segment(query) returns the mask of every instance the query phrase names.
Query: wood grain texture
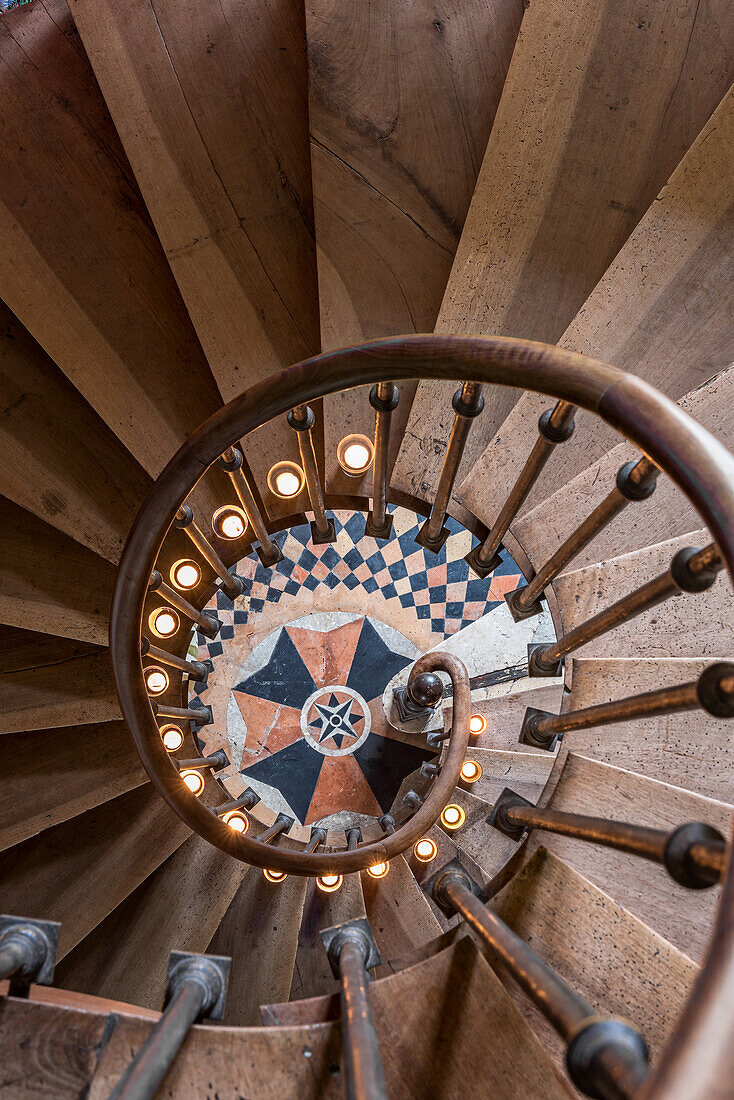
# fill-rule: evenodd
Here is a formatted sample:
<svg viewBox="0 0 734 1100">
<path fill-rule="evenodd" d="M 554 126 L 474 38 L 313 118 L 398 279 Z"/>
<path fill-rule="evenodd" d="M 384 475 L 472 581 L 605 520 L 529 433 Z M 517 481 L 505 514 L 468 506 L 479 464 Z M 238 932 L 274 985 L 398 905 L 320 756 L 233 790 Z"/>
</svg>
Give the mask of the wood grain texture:
<svg viewBox="0 0 734 1100">
<path fill-rule="evenodd" d="M 187 435 L 222 402 L 64 0 L 46 0 L 6 15 L 0 28 L 0 96 L 5 107 L 0 120 L 0 172 L 4 181 L 0 201 L 0 228 L 5 246 L 0 257 L 0 295 L 117 436 L 151 475 L 156 476 Z"/>
<path fill-rule="evenodd" d="M 247 866 L 217 850 L 196 835 L 192 835 L 62 961 L 55 976 L 57 984 L 73 990 L 156 1009 L 163 1007 L 169 956 L 172 950 L 204 952 L 245 875 L 251 873 Z"/>
<path fill-rule="evenodd" d="M 526 12 L 436 327 L 438 331 L 514 335 L 549 342 L 558 340 L 722 99 L 734 77 L 734 23 L 727 0 L 687 0 L 673 8 L 664 0 L 620 0 L 539 0 Z M 422 386 L 416 395 L 406 438 L 393 474 L 394 487 L 427 498 L 422 485 L 435 486 L 453 416 L 450 401 L 452 386 Z M 466 476 L 517 400 L 516 391 L 490 389 L 484 414 L 473 423 L 461 476 Z"/>
<path fill-rule="evenodd" d="M 734 360 L 734 323 L 730 306 L 734 276 L 734 261 L 730 244 L 734 230 L 734 93 L 731 89 L 567 329 L 558 344 L 614 364 L 641 376 L 677 401 Z M 549 401 L 525 392 L 458 491 L 456 499 L 490 525 L 504 502 L 505 484 L 515 480 L 536 439 L 538 417 Z M 549 461 L 519 515 L 532 510 L 614 446 L 619 437 L 600 421 L 579 410 L 573 440 Z"/>
<path fill-rule="evenodd" d="M 720 887 L 694 892 L 676 884 L 663 867 L 627 854 L 582 841 L 538 832 L 537 841 L 603 890 L 619 904 L 696 962 L 700 961 L 706 947 L 716 911 Z M 624 821 L 660 829 L 672 829 L 688 821 L 702 821 L 712 825 L 728 837 L 731 830 L 732 806 L 645 776 L 571 753 L 567 758 L 561 777 L 549 805 L 554 809 Z"/>
<path fill-rule="evenodd" d="M 115 124 L 222 395 L 228 400 L 254 381 L 318 350 L 318 318 L 309 172 L 305 41 L 302 9 L 292 0 L 274 0 L 255 9 L 243 0 L 227 0 L 216 7 L 202 0 L 181 6 L 173 0 L 136 0 L 123 11 L 112 2 L 72 0 L 70 7 Z"/>
<path fill-rule="evenodd" d="M 153 872 L 190 834 L 190 830 L 172 812 L 151 785 L 147 784 L 71 820 L 56 826 L 12 849 L 4 858 L 0 878 L 0 890 L 6 911 L 60 921 L 62 926 L 58 957 L 62 958 Z"/>
<path fill-rule="evenodd" d="M 109 562 L 87 549 L 81 544 L 6 498 L 0 497 L 0 622 L 12 626 L 103 644 L 107 642 L 108 612 L 115 580 L 115 570 Z"/>
<path fill-rule="evenodd" d="M 375 970 L 376 976 L 380 978 L 391 972 L 389 960 L 409 954 L 414 948 L 440 935 L 443 928 L 434 915 L 427 898 L 416 881 L 405 858 L 401 855 L 391 861 L 387 876 L 376 880 L 366 873 L 361 874 L 365 911 L 383 959 L 383 964 Z"/>
<path fill-rule="evenodd" d="M 260 1005 L 288 999 L 289 994 L 307 885 L 307 879 L 290 876 L 280 884 L 269 883 L 258 868 L 253 868 L 241 884 L 208 947 L 210 953 L 230 956 L 232 961 L 224 1023 L 234 1026 L 254 1026 L 260 1024 Z"/>
<path fill-rule="evenodd" d="M 668 1040 L 698 970 L 691 960 L 570 867 L 541 847 L 522 870 L 491 902 L 489 907 L 519 935 L 600 1014 L 614 1014 L 633 1021 L 644 1035 L 654 1061 Z M 511 996 L 546 1045 L 554 1052 L 557 1064 L 563 1065 L 564 1045 L 547 1022 L 509 979 L 505 984 Z"/>
<path fill-rule="evenodd" d="M 0 475 L 0 493 L 110 561 L 117 562 L 135 512 L 150 487 L 150 478 L 6 307 L 0 302 Z"/>
<path fill-rule="evenodd" d="M 379 336 L 432 331 L 476 180 L 522 16 L 521 0 L 452 0 L 437 10 L 401 0 L 385 0 L 357 6 L 345 0 L 308 0 L 307 23 L 313 185 L 317 240 L 322 345 L 326 350 Z M 346 478 L 335 460 L 335 448 L 342 436 L 354 432 L 373 435 L 375 417 L 362 389 L 325 400 L 326 485 L 331 491 L 370 494 L 371 473 L 362 479 Z M 401 406 L 394 416 L 396 441 L 400 439 L 416 387 L 402 386 Z"/>
<path fill-rule="evenodd" d="M 106 648 L 65 638 L 3 626 L 0 631 L 0 734 L 70 725 L 117 720 L 121 715 L 113 681 L 109 652 Z"/>
<path fill-rule="evenodd" d="M 730 720 L 715 718 L 700 709 L 569 732 L 563 737 L 563 749 L 625 768 L 725 802 L 734 801 L 734 729 Z M 572 710 L 655 689 L 694 681 L 711 662 L 704 659 L 581 659 L 573 659 L 570 672 L 573 686 L 570 701 Z"/>
<path fill-rule="evenodd" d="M 640 451 L 624 440 L 567 483 L 547 500 L 540 503 L 512 526 L 512 533 L 530 559 L 538 566 L 546 560 L 613 488 L 618 470 L 626 462 L 639 458 Z M 575 570 L 610 556 L 618 556 L 685 533 L 700 525 L 701 519 L 692 504 L 671 479 L 661 476 L 652 496 L 645 501 L 633 503 L 605 529 L 573 561 L 569 567 Z M 730 414 L 734 397 L 734 367 L 729 367 L 681 399 L 679 405 L 712 433 L 728 450 L 734 448 L 734 417 Z"/>
<path fill-rule="evenodd" d="M 91 723 L 38 731 L 9 734 L 0 739 L 0 849 L 6 849 L 44 830 L 59 824 L 147 782 L 147 777 L 126 726 L 121 721 L 97 724 Z"/>
<path fill-rule="evenodd" d="M 360 874 L 345 875 L 341 888 L 333 893 L 325 893 L 320 890 L 315 879 L 308 879 L 290 993 L 291 1001 L 338 992 L 339 984 L 332 971 L 320 934 L 323 929 L 365 916 L 365 905 Z"/>
<path fill-rule="evenodd" d="M 720 575 L 708 591 L 701 593 L 681 593 L 580 648 L 576 655 L 586 657 L 639 658 L 661 657 L 727 659 L 734 651 L 734 623 L 732 619 L 732 583 L 726 575 Z M 711 541 L 709 532 L 700 529 L 673 539 L 565 574 L 554 582 L 553 590 L 558 603 L 563 632 L 569 630 L 668 569 L 675 553 L 685 546 L 705 546 Z"/>
</svg>

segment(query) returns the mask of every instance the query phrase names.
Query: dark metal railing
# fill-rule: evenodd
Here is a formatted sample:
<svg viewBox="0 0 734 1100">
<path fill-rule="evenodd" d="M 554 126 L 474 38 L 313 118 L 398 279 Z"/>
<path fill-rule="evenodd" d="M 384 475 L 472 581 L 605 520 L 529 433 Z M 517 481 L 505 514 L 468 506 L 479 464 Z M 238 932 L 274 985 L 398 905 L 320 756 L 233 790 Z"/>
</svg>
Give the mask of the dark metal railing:
<svg viewBox="0 0 734 1100">
<path fill-rule="evenodd" d="M 172 705 L 150 701 L 150 706 L 154 715 L 158 718 L 178 719 L 193 722 L 197 726 L 209 724 L 213 721 L 211 708 L 203 704 L 197 698 L 190 700 L 190 705 L 186 708 L 176 707 Z"/>
<path fill-rule="evenodd" d="M 260 797 L 252 790 L 248 788 L 244 793 L 236 798 L 227 801 L 217 806 L 210 806 L 209 808 L 216 816 L 221 817 L 233 810 L 242 809 L 250 809 L 260 801 Z"/>
<path fill-rule="evenodd" d="M 174 608 L 194 623 L 205 636 L 213 639 L 218 634 L 221 624 L 217 618 L 197 608 L 166 583 L 157 569 L 151 573 L 148 590 L 161 596 L 165 603 Z"/>
<path fill-rule="evenodd" d="M 638 719 L 663 714 L 702 709 L 715 717 L 726 718 L 734 717 L 734 664 L 719 662 L 706 668 L 697 681 L 663 688 L 605 703 L 570 711 L 557 715 L 533 708 L 526 709 L 520 733 L 519 742 L 552 751 L 564 733 L 632 719 Z"/>
<path fill-rule="evenodd" d="M 263 831 L 259 836 L 254 839 L 261 844 L 268 844 L 282 834 L 286 834 L 294 823 L 294 818 L 282 813 L 279 813 L 272 825 Z"/>
<path fill-rule="evenodd" d="M 367 919 L 359 919 L 321 931 L 321 935 L 333 973 L 340 983 L 341 1017 L 341 1029 L 346 1073 L 347 1097 L 351 1100 L 387 1100 L 386 1083 L 369 995 L 369 969 L 380 965 L 382 960 Z"/>
<path fill-rule="evenodd" d="M 637 461 L 624 464 L 618 472 L 615 487 L 607 496 L 561 545 L 527 585 L 521 586 L 506 598 L 514 619 L 519 620 L 538 614 L 541 609 L 540 600 L 546 588 L 577 555 L 630 503 L 646 499 L 653 493 L 660 470 L 651 460 L 644 456 Z"/>
<path fill-rule="evenodd" d="M 230 762 L 224 749 L 219 749 L 210 755 L 203 757 L 197 757 L 189 759 L 173 759 L 173 763 L 179 771 L 188 770 L 204 770 L 211 769 L 215 771 L 219 770 L 226 766 Z"/>
<path fill-rule="evenodd" d="M 232 601 L 244 591 L 244 579 L 229 571 L 217 552 L 195 522 L 192 507 L 184 504 L 178 510 L 173 524 L 184 531 L 200 554 L 222 581 L 222 588 Z"/>
<path fill-rule="evenodd" d="M 540 829 L 622 851 L 663 865 L 674 880 L 681 885 L 695 889 L 706 888 L 720 881 L 726 866 L 727 846 L 724 837 L 712 827 L 703 823 L 687 823 L 670 832 L 623 822 L 534 806 L 507 787 L 500 796 L 487 819 L 490 824 L 513 839 L 520 840 L 525 829 Z"/>
<path fill-rule="evenodd" d="M 333 519 L 327 517 L 313 438 L 313 431 L 315 416 L 312 409 L 307 405 L 299 405 L 290 411 L 287 418 L 289 426 L 297 433 L 301 461 L 314 519 L 311 525 L 312 542 L 317 545 L 336 542 L 336 533 Z"/>
<path fill-rule="evenodd" d="M 206 681 L 209 669 L 205 663 L 197 661 L 191 661 L 162 649 L 155 645 L 146 638 L 141 638 L 141 656 L 150 658 L 166 666 L 175 668 L 188 675 L 189 679 L 198 682 Z"/>
<path fill-rule="evenodd" d="M 476 934 L 491 964 L 502 968 L 509 974 L 566 1043 L 566 1067 L 573 1084 L 586 1096 L 612 1100 L 629 1100 L 637 1094 L 648 1073 L 648 1050 L 644 1038 L 630 1022 L 613 1016 L 601 1016 L 520 937 L 483 903 L 477 895 L 480 889 L 458 862 L 452 861 L 433 876 L 427 885 L 434 901 L 447 913 L 460 915 Z"/>
<path fill-rule="evenodd" d="M 0 915 L 0 981 L 9 981 L 9 996 L 27 997 L 30 984 L 50 985 L 53 980 L 58 943 L 61 925 L 57 922 L 4 915 Z"/>
<path fill-rule="evenodd" d="M 393 524 L 392 516 L 387 512 L 387 486 L 390 434 L 392 414 L 399 402 L 399 390 L 392 382 L 383 382 L 376 385 L 371 389 L 369 399 L 375 413 L 372 509 L 366 521 L 366 534 L 376 539 L 389 540 Z"/>
<path fill-rule="evenodd" d="M 229 476 L 242 508 L 255 535 L 257 542 L 256 551 L 261 562 L 265 567 L 270 567 L 282 560 L 282 552 L 270 537 L 264 520 L 243 470 L 244 457 L 241 451 L 235 447 L 229 447 L 218 459 L 219 465 Z"/>
</svg>

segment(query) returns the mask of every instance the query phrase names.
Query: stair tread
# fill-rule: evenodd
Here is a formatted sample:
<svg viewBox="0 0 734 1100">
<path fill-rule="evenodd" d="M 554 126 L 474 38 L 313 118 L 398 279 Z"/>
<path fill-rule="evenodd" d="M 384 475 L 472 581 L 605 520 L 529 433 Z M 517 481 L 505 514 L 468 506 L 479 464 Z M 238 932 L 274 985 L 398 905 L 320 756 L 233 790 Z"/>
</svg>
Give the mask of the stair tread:
<svg viewBox="0 0 734 1100">
<path fill-rule="evenodd" d="M 677 401 L 734 360 L 734 333 L 727 294 L 721 290 L 732 283 L 730 240 L 732 199 L 729 181 L 734 169 L 734 89 L 724 99 L 558 342 L 560 346 L 581 352 L 635 373 Z M 537 438 L 538 416 L 551 402 L 541 395 L 524 393 L 457 491 L 457 499 L 487 524 L 493 523 L 505 499 L 508 485 L 513 484 Z M 551 496 L 616 444 L 618 435 L 590 413 L 578 411 L 573 439 L 551 458 L 520 512 L 520 517 Z"/>
<path fill-rule="evenodd" d="M 0 667 L 0 734 L 57 727 L 66 725 L 119 720 L 121 715 L 113 680 L 109 649 L 52 635 L 5 627 L 0 629 L 0 650 L 4 659 Z"/>
<path fill-rule="evenodd" d="M 564 861 L 540 847 L 518 875 L 491 900 L 489 907 L 601 1014 L 614 1014 L 630 1020 L 639 1028 L 649 1045 L 653 1063 L 669 1039 L 699 969 L 690 959 Z M 565 1050 L 562 1040 L 510 979 L 502 983 L 555 1056 L 556 1064 L 563 1065 Z"/>
<path fill-rule="evenodd" d="M 3 62 L 0 95 L 5 106 L 0 124 L 0 171 L 3 181 L 0 211 L 4 247 L 0 262 L 0 295 L 150 475 L 156 476 L 187 436 L 222 403 L 162 250 L 64 0 L 49 0 L 14 19 L 5 12 L 0 47 Z"/>
<path fill-rule="evenodd" d="M 0 888 L 6 911 L 62 922 L 58 959 L 62 958 L 94 928 L 184 842 L 191 831 L 170 809 L 150 783 L 146 784 L 24 842 L 3 855 Z"/>
<path fill-rule="evenodd" d="M 526 10 L 436 329 L 442 331 L 511 335 L 553 343 L 559 339 L 723 97 L 734 77 L 734 47 L 726 0 L 709 5 L 704 18 L 693 5 L 671 11 L 665 0 L 643 2 L 537 0 Z M 405 440 L 393 473 L 393 487 L 426 499 L 437 481 L 444 450 L 432 440 L 447 440 L 453 417 L 450 383 L 422 383 L 416 394 Z M 517 400 L 517 392 L 492 390 L 483 413 L 473 424 L 459 480 L 470 470 Z"/>
<path fill-rule="evenodd" d="M 204 952 L 245 875 L 256 874 L 255 870 L 225 854 L 194 834 L 190 837 L 61 961 L 54 980 L 65 988 L 156 1009 L 163 1007 L 170 951 Z"/>
<path fill-rule="evenodd" d="M 224 1023 L 233 1027 L 253 1027 L 260 1024 L 260 1005 L 287 999 L 289 994 L 308 879 L 290 876 L 278 884 L 270 884 L 259 869 L 253 868 L 241 883 L 208 947 L 209 953 L 230 956 L 232 961 L 224 1019 Z"/>
<path fill-rule="evenodd" d="M 539 564 L 545 561 L 614 487 L 618 470 L 625 463 L 640 458 L 640 450 L 624 440 L 513 525 L 512 533 L 532 561 Z M 594 539 L 570 564 L 569 569 L 576 570 L 610 556 L 615 557 L 677 536 L 700 526 L 701 518 L 690 501 L 671 479 L 664 475 L 659 478 L 654 494 L 645 501 L 633 503 Z M 730 450 L 734 445 L 734 421 L 729 412 L 734 396 L 734 367 L 729 367 L 681 399 L 678 404 Z M 732 168 L 734 172 L 734 104 L 733 100 L 732 123 Z M 730 352 L 734 357 L 734 331 Z"/>
<path fill-rule="evenodd" d="M 429 902 L 416 880 L 404 856 L 400 855 L 390 860 L 389 872 L 383 879 L 375 879 L 364 872 L 361 876 L 365 910 L 384 964 L 376 970 L 376 976 L 380 978 L 390 971 L 388 966 L 389 960 L 408 954 L 413 948 L 442 934 L 442 927 L 431 909 Z"/>
<path fill-rule="evenodd" d="M 715 799 L 731 801 L 734 788 L 734 749 L 731 720 L 717 718 L 700 710 L 662 715 L 567 732 L 563 739 L 563 749 L 612 764 Z M 694 681 L 711 662 L 705 659 L 681 659 L 671 658 L 585 659 L 572 660 L 571 673 L 573 689 L 570 699 L 572 710 L 664 687 Z"/>
<path fill-rule="evenodd" d="M 9 500 L 0 497 L 0 623 L 106 645 L 108 633 L 108 611 L 115 579 L 115 570 L 111 563 L 89 550 L 80 543 Z"/>
<path fill-rule="evenodd" d="M 487 823 L 487 818 L 489 810 L 486 802 L 466 791 L 456 788 L 451 799 L 465 810 L 466 818 L 465 824 L 455 831 L 449 831 L 450 838 L 457 845 L 461 852 L 470 857 L 481 869 L 485 880 L 490 881 L 495 878 L 518 848 L 518 842 L 504 835 Z"/>
<path fill-rule="evenodd" d="M 320 934 L 322 930 L 365 916 L 365 904 L 360 874 L 344 875 L 342 886 L 335 892 L 325 893 L 318 887 L 316 879 L 309 878 L 306 891 L 289 999 L 294 1000 L 338 992 L 339 984 L 332 971 Z"/>
<path fill-rule="evenodd" d="M 470 747 L 467 752 L 467 759 L 478 761 L 482 768 L 482 776 L 470 785 L 460 781 L 458 789 L 471 794 L 473 798 L 484 803 L 488 812 L 504 789 L 508 787 L 533 803 L 537 803 L 553 768 L 555 758 L 552 753 L 509 751 Z"/>
<path fill-rule="evenodd" d="M 634 856 L 590 843 L 539 831 L 533 842 L 542 845 L 611 896 L 618 903 L 695 961 L 699 961 L 708 941 L 720 893 L 720 886 L 700 891 L 692 891 L 676 884 L 662 867 Z M 732 806 L 625 769 L 570 753 L 549 805 L 554 809 L 631 822 L 644 826 L 667 830 L 689 821 L 704 821 L 728 836 L 731 828 Z"/>
<path fill-rule="evenodd" d="M 563 685 L 560 678 L 554 678 L 550 683 L 544 679 L 526 677 L 512 684 L 496 686 L 508 689 L 502 695 L 498 694 L 488 699 L 473 699 L 472 711 L 486 718 L 487 724 L 484 732 L 471 739 L 468 754 L 478 751 L 503 751 L 514 754 L 537 755 L 538 749 L 520 744 L 518 739 L 525 711 L 530 706 L 543 710 L 558 711 L 563 697 Z M 546 753 L 545 757 L 551 760 L 553 755 Z"/>
<path fill-rule="evenodd" d="M 0 737 L 0 850 L 4 850 L 147 782 L 147 777 L 125 723 L 118 721 L 100 724 L 94 723 L 11 734 Z"/>
<path fill-rule="evenodd" d="M 731 591 L 728 577 L 720 575 L 712 587 L 703 593 L 681 593 L 580 648 L 577 652 L 582 657 L 726 657 L 734 653 L 734 625 L 731 614 Z M 553 586 L 564 633 L 668 569 L 675 553 L 685 546 L 705 546 L 712 540 L 707 530 L 697 530 L 661 543 L 567 573 L 555 581 Z"/>
</svg>

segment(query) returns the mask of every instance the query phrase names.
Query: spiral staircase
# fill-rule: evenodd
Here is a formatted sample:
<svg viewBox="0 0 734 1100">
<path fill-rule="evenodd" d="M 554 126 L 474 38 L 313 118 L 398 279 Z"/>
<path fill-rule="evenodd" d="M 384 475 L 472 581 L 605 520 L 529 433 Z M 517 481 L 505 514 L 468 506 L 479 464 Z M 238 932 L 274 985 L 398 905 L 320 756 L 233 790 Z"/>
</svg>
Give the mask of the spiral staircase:
<svg viewBox="0 0 734 1100">
<path fill-rule="evenodd" d="M 0 1097 L 190 1096 L 220 1097 L 635 1097 L 692 1100 L 733 1096 L 734 883 L 725 876 L 734 794 L 732 622 L 734 391 L 734 15 L 727 0 L 452 0 L 440 6 L 394 0 L 220 0 L 33 0 L 0 13 L 0 364 L 0 757 L 1 922 Z M 351 818 L 293 814 L 252 766 L 239 768 L 217 706 L 252 652 L 278 653 L 269 638 L 318 614 L 345 629 L 375 620 L 370 652 L 403 631 L 377 693 L 319 695 L 321 732 L 303 724 L 283 746 L 331 737 L 333 755 L 365 736 L 340 723 L 365 696 L 362 714 L 408 759 L 377 810 Z M 153 1086 L 134 1077 L 167 1017 L 214 966 L 214 993 L 197 1003 Z M 44 964 L 22 971 L 17 936 L 50 938 Z M 277 759 L 252 720 L 243 747 L 259 764 Z M 337 579 L 310 590 L 292 548 Z M 411 571 L 386 573 L 410 559 L 425 571 L 423 611 Z M 339 678 L 312 675 L 313 698 Z M 348 441 L 370 458 L 349 466 Z"/>
</svg>

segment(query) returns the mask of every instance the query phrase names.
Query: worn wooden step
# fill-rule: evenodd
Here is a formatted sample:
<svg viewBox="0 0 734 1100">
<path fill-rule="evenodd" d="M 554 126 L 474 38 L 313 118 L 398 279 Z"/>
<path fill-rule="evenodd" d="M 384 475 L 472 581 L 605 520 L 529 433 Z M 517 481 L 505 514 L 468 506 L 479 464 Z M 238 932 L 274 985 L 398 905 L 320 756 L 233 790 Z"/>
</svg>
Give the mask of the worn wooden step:
<svg viewBox="0 0 734 1100">
<path fill-rule="evenodd" d="M 459 805 L 465 812 L 465 823 L 457 830 L 445 830 L 454 844 L 481 868 L 484 880 L 491 881 L 498 875 L 517 848 L 517 842 L 499 832 L 487 823 L 489 808 L 486 802 L 465 790 L 456 788 L 452 796 L 452 802 Z"/>
<path fill-rule="evenodd" d="M 0 171 L 3 181 L 0 216 L 4 246 L 0 260 L 0 296 L 116 435 L 151 475 L 156 476 L 187 436 L 222 402 L 64 0 L 50 0 L 26 10 L 5 13 L 0 28 L 0 94 L 4 107 L 0 124 Z"/>
<path fill-rule="evenodd" d="M 734 204 L 729 181 L 734 171 L 734 92 L 731 89 L 560 339 L 559 345 L 615 365 L 646 379 L 676 401 L 734 361 L 734 324 L 728 304 L 734 273 L 730 244 Z M 551 404 L 547 397 L 524 393 L 457 491 L 457 500 L 491 526 L 537 438 L 538 415 Z M 552 456 L 519 515 L 541 503 L 614 446 L 620 437 L 596 417 L 578 411 L 574 436 Z"/>
<path fill-rule="evenodd" d="M 242 881 L 208 947 L 209 953 L 231 956 L 232 960 L 224 1022 L 229 1025 L 253 1027 L 261 1023 L 260 1005 L 287 999 L 290 991 L 308 880 L 291 875 L 279 884 L 269 883 L 259 869 L 253 868 Z"/>
<path fill-rule="evenodd" d="M 558 340 L 721 100 L 734 77 L 734 31 L 726 0 L 671 9 L 666 0 L 575 0 L 535 0 L 525 14 L 466 223 L 437 323 L 438 331 L 516 336 L 551 342 Z M 416 394 L 405 440 L 393 473 L 394 487 L 428 500 L 435 486 L 453 416 L 450 399 L 455 385 L 423 383 Z M 484 413 L 473 423 L 462 471 L 469 472 L 519 396 L 513 390 L 490 390 Z"/>
<path fill-rule="evenodd" d="M 688 957 L 621 906 L 607 894 L 544 848 L 540 848 L 516 877 L 490 902 L 490 908 L 602 1015 L 615 1014 L 636 1023 L 649 1045 L 653 1063 L 668 1041 L 699 968 Z M 563 1067 L 565 1050 L 560 1038 L 509 977 L 502 980 L 520 1010 L 554 1056 L 556 1063 Z"/>
<path fill-rule="evenodd" d="M 549 777 L 553 764 L 553 754 L 534 751 L 509 751 L 487 748 L 480 748 L 470 744 L 467 753 L 467 760 L 475 761 L 481 766 L 482 772 L 479 779 L 469 784 L 462 780 L 459 784 L 459 790 L 468 792 L 476 799 L 492 806 L 505 787 L 509 787 L 533 803 L 537 803 Z"/>
<path fill-rule="evenodd" d="M 617 472 L 623 464 L 640 457 L 640 450 L 624 440 L 514 524 L 511 530 L 530 560 L 539 567 L 593 510 L 615 486 Z M 661 475 L 651 497 L 644 501 L 632 503 L 617 517 L 574 559 L 569 568 L 577 569 L 605 558 L 636 550 L 690 531 L 701 524 L 701 518 L 684 493 L 665 475 Z M 734 367 L 729 367 L 684 397 L 678 404 L 729 449 L 734 448 L 734 419 L 730 412 L 734 398 Z M 732 117 L 732 154 L 734 159 L 734 107 Z M 730 353 L 734 356 L 734 320 Z"/>
<path fill-rule="evenodd" d="M 390 860 L 388 873 L 384 878 L 376 879 L 364 871 L 361 876 L 365 911 L 380 951 L 383 963 L 376 971 L 376 977 L 380 978 L 391 972 L 388 961 L 407 954 L 422 943 L 432 940 L 442 932 L 442 926 L 434 914 L 426 896 L 418 884 L 404 855 L 400 855 Z"/>
<path fill-rule="evenodd" d="M 0 497 L 0 622 L 12 626 L 103 644 L 107 642 L 108 612 L 115 580 L 115 570 L 111 563 L 89 550 L 80 543 L 4 497 Z"/>
<path fill-rule="evenodd" d="M 0 429 L 0 493 L 111 562 L 117 561 L 136 511 L 150 487 L 151 479 L 8 309 L 0 301 L 0 352 L 3 360 L 0 387 L 3 414 Z"/>
<path fill-rule="evenodd" d="M 322 343 L 325 350 L 388 335 L 433 330 L 524 10 L 518 0 L 474 0 L 444 5 L 440 12 L 395 0 L 380 0 L 379 4 L 355 5 L 347 1 L 310 0 L 306 6 L 312 165 Z M 371 470 L 361 479 L 346 476 L 334 456 L 339 439 L 350 433 L 374 434 L 374 412 L 367 401 L 368 390 L 360 389 L 325 401 L 326 483 L 334 493 L 371 495 Z M 394 440 L 390 461 L 394 459 L 416 385 L 402 384 L 400 404 L 393 416 Z"/>
<path fill-rule="evenodd" d="M 319 351 L 318 306 L 308 136 L 307 72 L 303 7 L 297 0 L 259 9 L 256 18 L 236 0 L 214 6 L 204 0 L 188 5 L 184 16 L 176 0 L 134 0 L 122 14 L 113 1 L 70 0 L 71 11 L 159 237 L 223 398 L 229 400 L 252 384 Z M 283 418 L 247 446 L 248 458 L 260 487 L 274 455 L 297 458 L 298 443 Z M 291 511 L 307 503 L 304 499 L 288 502 Z"/>
<path fill-rule="evenodd" d="M 4 855 L 0 872 L 0 891 L 6 911 L 63 922 L 58 957 L 62 958 L 86 936 L 184 842 L 191 831 L 169 808 L 149 783 L 23 842 Z"/>
<path fill-rule="evenodd" d="M 564 860 L 638 918 L 695 961 L 700 961 L 708 941 L 720 893 L 720 887 L 693 891 L 676 884 L 662 866 L 602 846 L 538 831 L 534 840 Z M 731 830 L 732 806 L 634 772 L 570 753 L 550 803 L 553 809 L 634 823 L 638 825 L 668 830 L 690 821 L 704 821 L 728 836 Z"/>
<path fill-rule="evenodd" d="M 718 719 L 702 710 L 696 710 L 609 724 L 586 730 L 568 731 L 563 738 L 563 749 L 625 768 L 722 801 L 732 801 L 734 789 L 734 728 L 730 720 Z M 569 709 L 574 710 L 660 688 L 694 681 L 711 662 L 704 659 L 579 658 L 572 661 L 570 672 L 573 686 Z"/>
<path fill-rule="evenodd" d="M 102 723 L 79 724 L 58 728 L 9 734 L 0 738 L 0 850 L 4 850 L 147 782 L 147 778 L 126 725 L 121 720 Z"/>
<path fill-rule="evenodd" d="M 121 717 L 113 680 L 109 650 L 89 643 L 10 627 L 0 627 L 0 733 L 46 729 L 65 725 L 112 721 Z"/>
<path fill-rule="evenodd" d="M 471 738 L 468 754 L 477 751 L 504 751 L 510 754 L 536 754 L 537 750 L 518 742 L 520 731 L 525 710 L 529 706 L 545 710 L 559 710 L 563 693 L 563 685 L 559 677 L 549 683 L 526 677 L 511 684 L 497 685 L 497 694 L 487 699 L 473 699 L 473 713 L 486 718 L 486 726 L 483 732 Z"/>
<path fill-rule="evenodd" d="M 734 651 L 734 626 L 731 613 L 732 600 L 730 580 L 721 574 L 710 589 L 702 593 L 681 593 L 624 624 L 579 649 L 578 654 L 584 657 L 690 657 L 728 658 Z M 679 549 L 688 546 L 706 546 L 711 536 L 703 529 L 679 537 L 566 574 L 554 581 L 553 590 L 558 603 L 563 630 L 569 630 L 669 568 L 671 559 Z"/>
<path fill-rule="evenodd" d="M 325 893 L 319 888 L 315 879 L 308 879 L 289 999 L 295 1000 L 337 992 L 339 988 L 338 983 L 333 974 L 320 934 L 322 930 L 366 915 L 360 874 L 345 875 L 341 887 L 333 893 Z"/>
<path fill-rule="evenodd" d="M 170 950 L 204 952 L 245 875 L 256 875 L 255 870 L 225 854 L 196 835 L 192 835 L 125 900 L 63 959 L 55 975 L 56 984 L 74 990 L 157 1009 L 163 1006 Z"/>
</svg>

